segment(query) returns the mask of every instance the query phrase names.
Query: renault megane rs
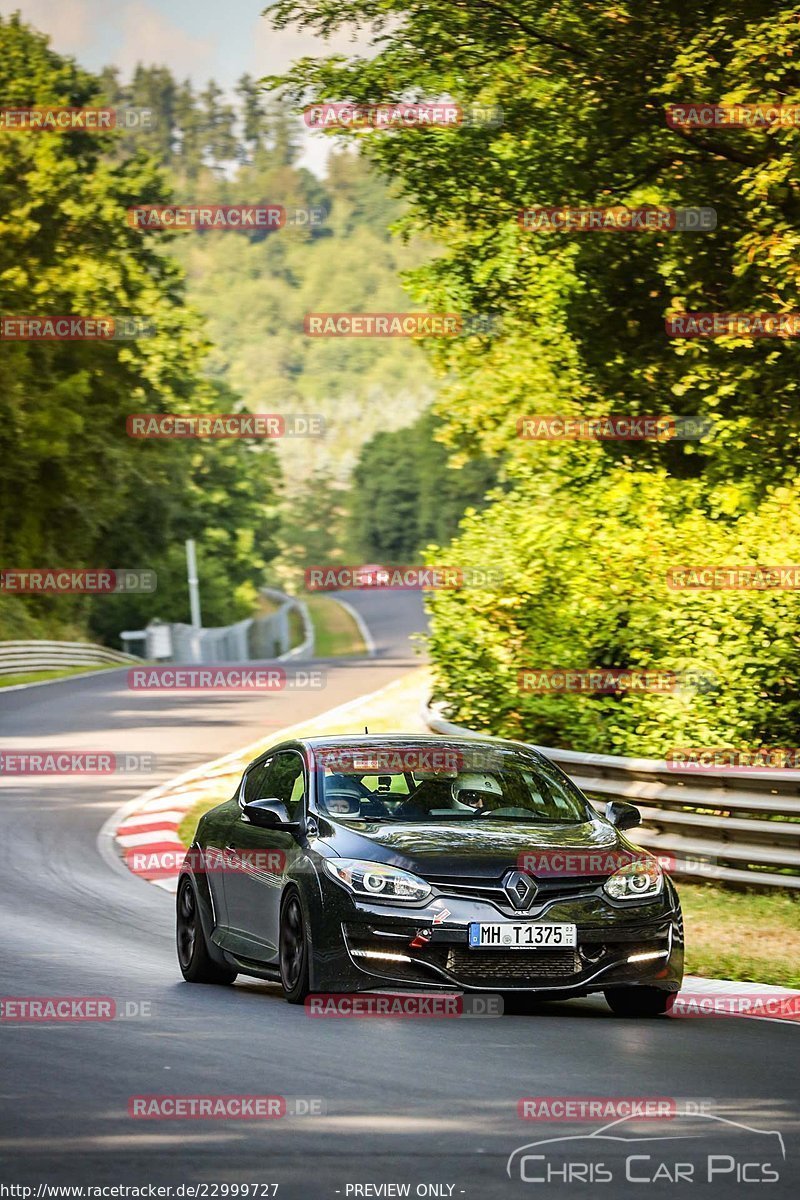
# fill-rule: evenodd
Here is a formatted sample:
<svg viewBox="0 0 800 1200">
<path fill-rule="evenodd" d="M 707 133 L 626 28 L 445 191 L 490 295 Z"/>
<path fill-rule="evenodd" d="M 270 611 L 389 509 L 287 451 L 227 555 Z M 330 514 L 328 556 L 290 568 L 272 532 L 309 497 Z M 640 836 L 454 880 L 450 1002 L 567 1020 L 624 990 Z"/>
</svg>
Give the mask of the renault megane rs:
<svg viewBox="0 0 800 1200">
<path fill-rule="evenodd" d="M 505 740 L 366 735 L 358 738 L 310 738 L 281 743 L 249 765 L 233 797 L 202 817 L 180 874 L 177 896 L 177 943 L 180 968 L 187 981 L 230 984 L 239 973 L 280 982 L 288 1001 L 300 1004 L 309 993 L 354 992 L 372 989 L 490 991 L 560 999 L 602 991 L 615 1014 L 645 1017 L 662 1013 L 683 979 L 683 930 L 678 894 L 654 857 L 634 845 L 622 832 L 641 819 L 634 806 L 612 801 L 601 815 L 558 767 L 530 746 Z"/>
</svg>

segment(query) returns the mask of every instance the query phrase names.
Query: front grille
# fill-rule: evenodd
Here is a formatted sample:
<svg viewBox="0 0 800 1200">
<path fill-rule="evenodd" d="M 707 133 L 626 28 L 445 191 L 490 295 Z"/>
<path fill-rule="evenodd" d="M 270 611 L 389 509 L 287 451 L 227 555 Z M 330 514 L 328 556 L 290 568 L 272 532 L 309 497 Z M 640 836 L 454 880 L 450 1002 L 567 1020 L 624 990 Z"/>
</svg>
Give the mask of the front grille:
<svg viewBox="0 0 800 1200">
<path fill-rule="evenodd" d="M 458 981 L 467 984 L 495 986 L 527 984 L 532 985 L 571 980 L 582 968 L 576 949 L 528 952 L 524 951 L 472 951 L 467 948 L 451 947 L 448 954 L 446 968 Z"/>
<path fill-rule="evenodd" d="M 482 900 L 508 905 L 510 900 L 502 887 L 498 885 L 481 885 L 445 880 L 434 880 L 429 877 L 428 882 L 432 883 L 441 891 L 459 898 L 464 898 Z"/>
<path fill-rule="evenodd" d="M 489 902 L 502 909 L 514 911 L 501 879 L 491 880 L 481 883 L 465 880 L 463 876 L 439 876 L 426 874 L 426 880 L 441 892 L 455 897 Z M 545 903 L 555 900 L 566 900 L 591 895 L 594 890 L 594 884 L 586 879 L 575 880 L 553 879 L 539 880 L 532 876 L 537 885 L 537 894 L 531 907 L 535 909 Z"/>
</svg>

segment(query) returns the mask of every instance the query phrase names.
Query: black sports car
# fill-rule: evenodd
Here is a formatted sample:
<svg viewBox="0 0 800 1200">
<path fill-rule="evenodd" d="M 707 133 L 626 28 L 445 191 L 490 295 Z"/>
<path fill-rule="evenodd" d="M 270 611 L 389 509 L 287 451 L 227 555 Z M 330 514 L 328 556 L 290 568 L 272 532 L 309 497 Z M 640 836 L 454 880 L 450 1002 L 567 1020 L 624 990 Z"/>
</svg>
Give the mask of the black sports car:
<svg viewBox="0 0 800 1200">
<path fill-rule="evenodd" d="M 683 927 L 677 891 L 654 857 L 636 847 L 620 832 L 641 819 L 634 806 L 612 801 L 601 816 L 563 772 L 534 748 L 508 740 L 363 736 L 359 738 L 312 738 L 282 743 L 259 757 L 247 769 L 234 796 L 202 817 L 179 878 L 177 898 L 177 953 L 184 978 L 192 982 L 229 983 L 240 973 L 281 982 L 287 1000 L 300 1004 L 309 993 L 354 992 L 372 989 L 519 992 L 557 999 L 603 991 L 615 1014 L 660 1015 L 682 983 Z"/>
</svg>

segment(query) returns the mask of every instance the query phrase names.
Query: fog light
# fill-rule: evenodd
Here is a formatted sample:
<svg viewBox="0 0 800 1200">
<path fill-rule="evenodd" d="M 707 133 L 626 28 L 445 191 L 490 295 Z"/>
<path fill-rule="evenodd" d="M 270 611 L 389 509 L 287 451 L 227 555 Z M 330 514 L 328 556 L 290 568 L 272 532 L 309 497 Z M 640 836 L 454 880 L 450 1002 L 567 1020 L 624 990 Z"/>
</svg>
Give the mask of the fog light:
<svg viewBox="0 0 800 1200">
<path fill-rule="evenodd" d="M 667 950 L 658 951 L 644 952 L 628 956 L 627 961 L 629 963 L 640 962 L 652 960 L 667 956 L 670 952 Z"/>
<path fill-rule="evenodd" d="M 358 949 L 353 949 L 350 953 L 354 956 L 374 959 L 407 962 L 413 961 L 409 956 L 402 954 L 387 952 L 381 952 Z"/>
</svg>

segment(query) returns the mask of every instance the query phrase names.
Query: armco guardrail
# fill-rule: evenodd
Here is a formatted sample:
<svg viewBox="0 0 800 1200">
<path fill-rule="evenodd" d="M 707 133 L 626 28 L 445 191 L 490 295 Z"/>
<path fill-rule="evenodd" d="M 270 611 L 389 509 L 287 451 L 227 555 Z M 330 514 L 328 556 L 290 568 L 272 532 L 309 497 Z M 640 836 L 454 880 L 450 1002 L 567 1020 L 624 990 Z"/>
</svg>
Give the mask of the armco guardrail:
<svg viewBox="0 0 800 1200">
<path fill-rule="evenodd" d="M 287 648 L 278 656 L 282 659 L 303 658 L 311 657 L 314 652 L 315 637 L 313 624 L 306 604 L 297 598 L 288 596 L 276 589 L 266 588 L 261 588 L 261 594 L 279 604 L 280 608 L 274 617 L 279 618 L 285 623 Z M 289 613 L 292 609 L 298 614 L 303 628 L 303 641 L 296 646 L 290 647 L 291 640 L 289 632 Z M 260 619 L 270 621 L 270 617 Z"/>
<path fill-rule="evenodd" d="M 663 760 L 629 758 L 536 746 L 539 750 L 559 765 L 591 799 L 605 802 L 615 799 L 635 803 L 641 812 L 643 824 L 632 836 L 644 848 L 678 861 L 670 873 L 680 876 L 762 888 L 800 889 L 800 770 L 671 770 Z M 422 716 L 429 728 L 440 734 L 487 737 L 446 720 L 437 706 L 423 705 Z"/>
<path fill-rule="evenodd" d="M 278 605 L 274 612 L 218 627 L 196 627 L 183 623 L 164 623 L 154 619 L 145 629 L 122 632 L 120 636 L 127 646 L 133 643 L 141 647 L 145 657 L 158 661 L 205 665 L 276 658 L 282 660 L 312 656 L 314 648 L 314 631 L 307 607 L 302 601 L 271 588 L 261 588 L 261 594 Z M 298 615 L 303 631 L 302 641 L 293 647 L 290 617 L 292 611 Z"/>
<path fill-rule="evenodd" d="M 91 643 L 36 640 L 0 642 L 0 675 L 10 675 L 74 667 L 97 665 L 121 665 L 140 662 L 138 657 Z"/>
</svg>

